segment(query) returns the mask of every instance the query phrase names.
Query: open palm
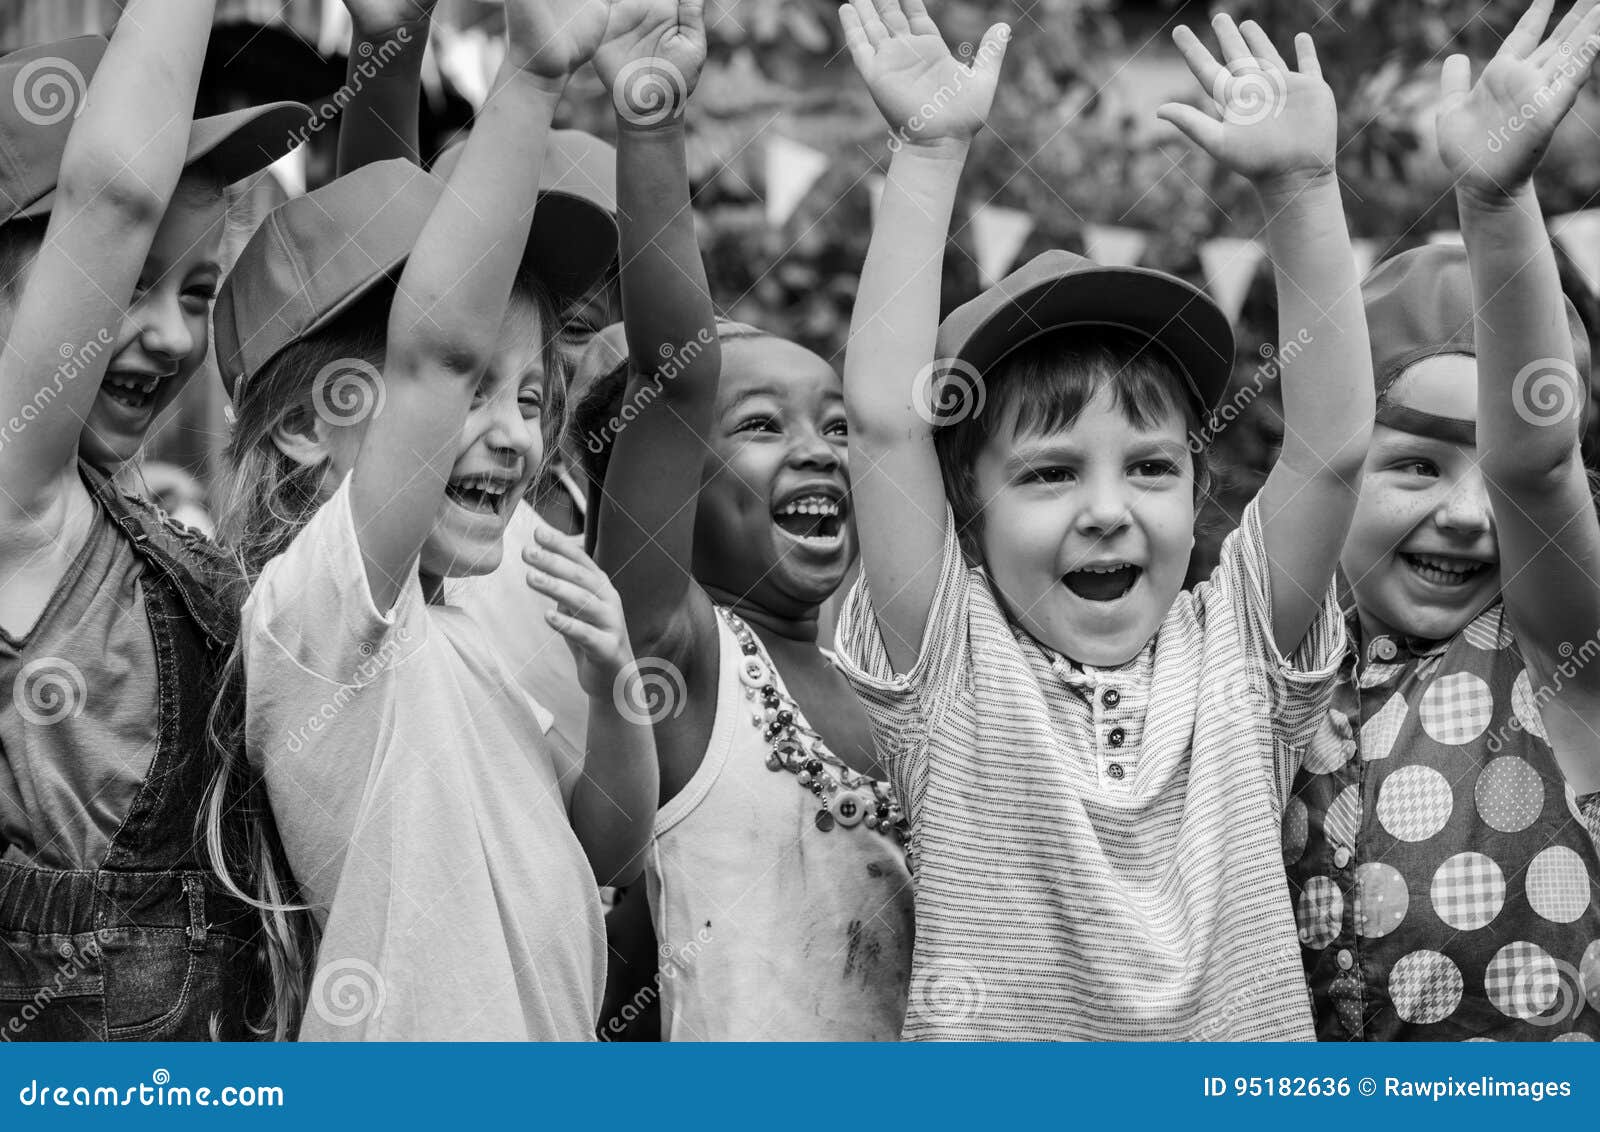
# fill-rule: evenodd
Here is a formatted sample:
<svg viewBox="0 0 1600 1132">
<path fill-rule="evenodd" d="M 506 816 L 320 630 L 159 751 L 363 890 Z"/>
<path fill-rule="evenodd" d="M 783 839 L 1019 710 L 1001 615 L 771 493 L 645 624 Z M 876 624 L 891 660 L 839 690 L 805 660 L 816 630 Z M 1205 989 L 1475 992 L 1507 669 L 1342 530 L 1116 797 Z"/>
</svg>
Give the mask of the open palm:
<svg viewBox="0 0 1600 1132">
<path fill-rule="evenodd" d="M 613 99 L 618 114 L 630 121 L 646 125 L 676 115 L 696 86 L 706 59 L 707 43 L 703 19 L 704 0 L 613 0 L 605 37 L 594 56 L 594 67 Z"/>
<path fill-rule="evenodd" d="M 511 57 L 525 70 L 544 78 L 565 79 L 591 58 L 604 37 L 610 6 L 608 0 L 505 0 L 505 15 Z"/>
<path fill-rule="evenodd" d="M 1304 34 L 1296 38 L 1298 70 L 1289 66 L 1259 26 L 1249 21 L 1239 28 L 1224 14 L 1213 20 L 1225 62 L 1220 63 L 1187 26 L 1176 29 L 1172 37 L 1196 78 L 1207 92 L 1208 105 L 1204 110 L 1172 102 L 1159 108 L 1158 116 L 1172 123 L 1222 165 L 1258 183 L 1277 178 L 1318 174 L 1332 168 L 1336 153 L 1337 109 L 1333 93 L 1322 77 L 1313 42 Z"/>
<path fill-rule="evenodd" d="M 1004 24 L 989 28 L 970 66 L 952 54 L 920 0 L 864 0 L 854 0 L 839 10 L 845 37 L 856 66 L 889 127 L 913 140 L 970 139 L 983 127 L 993 100 L 1009 31 Z"/>
<path fill-rule="evenodd" d="M 1443 68 L 1437 126 L 1440 156 L 1462 189 L 1502 194 L 1517 190 L 1531 178 L 1563 117 L 1569 112 L 1589 73 L 1595 51 L 1588 41 L 1600 28 L 1600 9 L 1594 0 L 1580 0 L 1552 34 L 1540 42 L 1555 0 L 1536 0 L 1485 68 L 1476 85 L 1470 83 L 1470 62 L 1462 54 L 1450 57 Z"/>
</svg>

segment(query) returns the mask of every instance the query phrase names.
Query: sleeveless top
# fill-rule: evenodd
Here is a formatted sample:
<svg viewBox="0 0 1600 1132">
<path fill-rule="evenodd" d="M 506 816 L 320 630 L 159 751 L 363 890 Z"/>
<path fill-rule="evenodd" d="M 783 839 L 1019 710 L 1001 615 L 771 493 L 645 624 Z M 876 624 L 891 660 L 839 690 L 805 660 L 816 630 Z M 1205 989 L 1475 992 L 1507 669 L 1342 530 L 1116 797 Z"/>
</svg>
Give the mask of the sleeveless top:
<svg viewBox="0 0 1600 1132">
<path fill-rule="evenodd" d="M 913 892 L 903 851 L 890 831 L 867 827 L 872 797 L 860 790 L 834 794 L 825 819 L 822 800 L 786 768 L 768 769 L 773 749 L 760 690 L 770 686 L 783 693 L 782 679 L 757 637 L 733 613 L 718 607 L 719 671 L 716 715 L 702 764 L 680 793 L 660 809 L 647 862 L 647 885 L 659 945 L 664 1039 L 674 1041 L 898 1040 L 905 1010 L 913 937 Z M 827 772 L 837 778 L 837 760 L 814 747 L 808 753 L 831 761 Z"/>
<path fill-rule="evenodd" d="M 1502 604 L 1497 603 L 1445 642 L 1379 637 L 1349 654 L 1327 718 L 1311 743 L 1284 816 L 1283 848 L 1321 1040 L 1591 1040 L 1600 1035 L 1600 858 L 1583 814 L 1600 808 L 1600 795 L 1578 799 L 1566 784 L 1548 741 L 1539 710 L 1591 655 L 1573 656 L 1554 674 L 1555 688 L 1534 688 Z"/>
</svg>

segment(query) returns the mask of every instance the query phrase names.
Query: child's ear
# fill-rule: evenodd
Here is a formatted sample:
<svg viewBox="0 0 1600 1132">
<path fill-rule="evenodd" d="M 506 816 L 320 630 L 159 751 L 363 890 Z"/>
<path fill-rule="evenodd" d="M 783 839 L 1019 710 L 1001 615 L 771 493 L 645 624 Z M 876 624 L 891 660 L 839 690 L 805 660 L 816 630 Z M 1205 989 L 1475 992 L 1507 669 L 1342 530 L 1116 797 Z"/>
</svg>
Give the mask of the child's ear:
<svg viewBox="0 0 1600 1132">
<path fill-rule="evenodd" d="M 306 468 L 313 468 L 326 464 L 331 455 L 327 431 L 330 426 L 316 413 L 305 406 L 295 406 L 283 415 L 272 428 L 271 438 L 275 446 L 287 457 Z"/>
</svg>

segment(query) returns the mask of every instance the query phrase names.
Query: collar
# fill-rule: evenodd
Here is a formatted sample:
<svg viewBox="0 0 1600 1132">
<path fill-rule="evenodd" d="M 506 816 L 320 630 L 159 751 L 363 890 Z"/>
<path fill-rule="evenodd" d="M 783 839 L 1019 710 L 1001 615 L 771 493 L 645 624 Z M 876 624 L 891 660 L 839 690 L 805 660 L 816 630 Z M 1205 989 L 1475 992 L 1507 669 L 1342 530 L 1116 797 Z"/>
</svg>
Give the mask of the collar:
<svg viewBox="0 0 1600 1132">
<path fill-rule="evenodd" d="M 1353 655 L 1361 665 L 1380 664 L 1405 664 L 1411 660 L 1438 657 L 1448 648 L 1449 639 L 1437 640 L 1400 634 L 1384 634 L 1365 641 L 1362 637 L 1358 615 L 1353 606 L 1345 613 L 1348 640 Z"/>
</svg>

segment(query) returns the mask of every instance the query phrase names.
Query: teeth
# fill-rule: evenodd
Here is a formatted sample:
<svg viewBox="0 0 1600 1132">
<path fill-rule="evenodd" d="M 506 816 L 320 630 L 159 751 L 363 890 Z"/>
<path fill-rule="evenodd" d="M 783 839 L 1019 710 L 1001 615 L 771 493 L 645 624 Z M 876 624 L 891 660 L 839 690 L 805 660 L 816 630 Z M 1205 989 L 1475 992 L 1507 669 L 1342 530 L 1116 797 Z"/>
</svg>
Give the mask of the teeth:
<svg viewBox="0 0 1600 1132">
<path fill-rule="evenodd" d="M 838 502 L 819 496 L 812 496 L 792 501 L 778 512 L 783 515 L 796 514 L 835 516 L 839 514 Z"/>
<path fill-rule="evenodd" d="M 1438 556 L 1422 554 L 1415 554 L 1414 558 L 1421 563 L 1430 567 L 1447 573 L 1464 575 L 1473 572 L 1477 564 L 1458 559 L 1444 558 Z"/>
<path fill-rule="evenodd" d="M 1115 564 L 1093 565 L 1080 568 L 1082 572 L 1088 573 L 1103 574 L 1114 573 L 1126 568 L 1128 564 L 1124 563 Z"/>
<path fill-rule="evenodd" d="M 143 378 L 119 374 L 108 374 L 107 379 L 109 383 L 118 388 L 132 392 L 146 394 L 153 392 L 159 382 L 159 377 Z"/>
<path fill-rule="evenodd" d="M 476 490 L 495 497 L 504 496 L 509 490 L 510 484 L 502 479 L 486 474 L 474 474 L 454 481 L 454 485 L 457 490 Z"/>
</svg>

